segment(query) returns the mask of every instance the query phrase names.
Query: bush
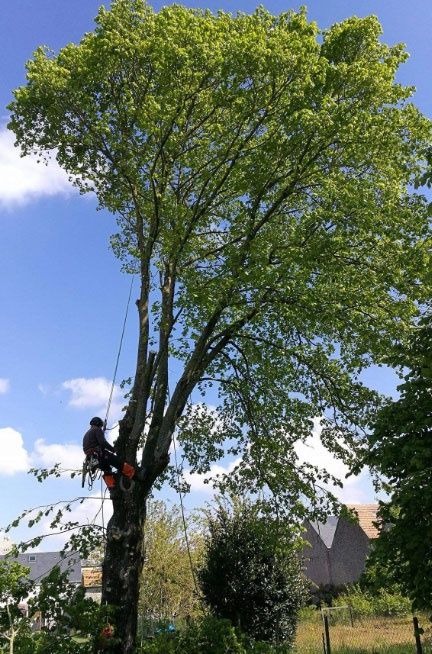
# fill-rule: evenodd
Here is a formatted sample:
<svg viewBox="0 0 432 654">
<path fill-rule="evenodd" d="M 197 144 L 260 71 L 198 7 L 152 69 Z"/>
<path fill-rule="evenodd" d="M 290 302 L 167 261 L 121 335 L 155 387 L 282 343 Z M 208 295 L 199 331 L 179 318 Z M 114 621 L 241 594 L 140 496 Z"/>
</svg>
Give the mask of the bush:
<svg viewBox="0 0 432 654">
<path fill-rule="evenodd" d="M 228 620 L 218 620 L 209 616 L 190 623 L 184 630 L 174 634 L 164 633 L 159 634 L 150 642 L 144 644 L 141 650 L 143 654 L 248 654 L 242 643 L 242 639 Z"/>
<path fill-rule="evenodd" d="M 383 589 L 374 594 L 364 591 L 357 585 L 347 589 L 346 593 L 339 596 L 339 605 L 347 604 L 352 608 L 354 615 L 361 616 L 370 616 L 374 615 L 385 616 L 403 616 L 408 615 L 411 611 L 411 604 L 410 600 L 399 593 L 392 593 Z"/>
<path fill-rule="evenodd" d="M 248 502 L 238 502 L 230 505 L 220 502 L 216 514 L 209 517 L 209 535 L 207 539 L 203 566 L 199 573 L 200 585 L 205 598 L 216 617 L 225 618 L 254 640 L 275 643 L 284 642 L 291 645 L 294 641 L 298 613 L 306 594 L 306 586 L 301 570 L 296 543 L 289 529 L 261 513 L 258 507 Z"/>
<path fill-rule="evenodd" d="M 173 634 L 164 633 L 156 636 L 153 640 L 143 644 L 140 650 L 140 654 L 287 654 L 292 651 L 289 645 L 274 646 L 267 643 L 253 641 L 248 638 L 237 629 L 233 627 L 229 620 L 213 618 L 208 616 L 203 618 L 193 621 L 183 630 Z"/>
<path fill-rule="evenodd" d="M 374 599 L 375 613 L 380 615 L 391 616 L 403 616 L 408 615 L 411 611 L 411 601 L 400 593 L 394 594 L 384 590 L 380 590 L 378 594 Z"/>
</svg>

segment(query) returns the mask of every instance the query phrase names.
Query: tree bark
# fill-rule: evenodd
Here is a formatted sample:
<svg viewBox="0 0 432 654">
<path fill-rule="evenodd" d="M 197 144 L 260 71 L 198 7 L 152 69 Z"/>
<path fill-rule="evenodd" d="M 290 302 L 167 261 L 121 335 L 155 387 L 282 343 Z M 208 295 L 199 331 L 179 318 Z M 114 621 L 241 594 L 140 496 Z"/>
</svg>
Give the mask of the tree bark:
<svg viewBox="0 0 432 654">
<path fill-rule="evenodd" d="M 113 505 L 113 514 L 107 526 L 107 535 L 103 571 L 102 604 L 113 607 L 114 614 L 109 620 L 116 626 L 108 651 L 114 654 L 131 654 L 135 649 L 138 614 L 139 582 L 144 560 L 143 543 L 143 531 L 146 514 L 146 499 L 144 485 L 137 480 L 131 492 L 122 492 L 118 486 L 110 492 Z"/>
</svg>

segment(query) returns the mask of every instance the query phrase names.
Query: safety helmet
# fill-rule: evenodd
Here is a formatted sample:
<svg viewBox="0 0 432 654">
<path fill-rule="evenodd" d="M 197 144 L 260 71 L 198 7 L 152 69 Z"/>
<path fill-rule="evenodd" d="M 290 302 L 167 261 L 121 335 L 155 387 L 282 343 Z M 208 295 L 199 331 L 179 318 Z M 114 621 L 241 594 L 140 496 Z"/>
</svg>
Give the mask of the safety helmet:
<svg viewBox="0 0 432 654">
<path fill-rule="evenodd" d="M 104 423 L 102 419 L 99 417 L 93 417 L 90 422 L 90 425 L 93 426 L 102 427 Z"/>
</svg>

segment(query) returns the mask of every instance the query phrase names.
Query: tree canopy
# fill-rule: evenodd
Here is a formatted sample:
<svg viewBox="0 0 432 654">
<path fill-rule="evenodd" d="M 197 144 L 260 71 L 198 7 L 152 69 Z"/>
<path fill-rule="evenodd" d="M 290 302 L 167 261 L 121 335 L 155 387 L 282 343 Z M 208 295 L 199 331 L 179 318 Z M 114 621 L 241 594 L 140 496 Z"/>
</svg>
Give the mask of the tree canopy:
<svg viewBox="0 0 432 654">
<path fill-rule="evenodd" d="M 218 14 L 172 5 L 156 13 L 143 0 L 115 0 L 110 11 L 100 8 L 95 30 L 56 54 L 40 47 L 27 65 L 27 84 L 15 92 L 10 124 L 24 153 L 52 151 L 82 192 L 95 192 L 101 205 L 116 214 L 120 230 L 112 239 L 113 248 L 128 270 L 138 270 L 142 283 L 140 302 L 141 334 L 132 402 L 125 417 L 134 433 L 120 437 L 119 448 L 132 456 L 139 445 L 145 414 L 153 416 L 143 458 L 149 467 L 167 453 L 173 431 L 197 383 L 204 393 L 215 383 L 220 402 L 216 416 L 206 412 L 213 429 L 183 432 L 183 444 L 195 467 L 208 470 L 209 460 L 223 454 L 222 440 L 230 438 L 244 458 L 236 473 L 248 487 L 266 486 L 292 504 L 300 489 L 309 496 L 312 472 L 297 463 L 293 443 L 310 433 L 312 417 L 326 416 L 323 440 L 341 456 L 347 455 L 331 435 L 352 432 L 353 425 L 362 425 L 371 395 L 354 378 L 362 367 L 382 360 L 395 344 L 403 341 L 418 299 L 426 294 L 421 285 L 427 265 L 426 237 L 429 233 L 426 201 L 409 189 L 423 173 L 423 155 L 430 141 L 430 124 L 408 100 L 413 90 L 395 82 L 395 72 L 407 56 L 402 45 L 389 47 L 380 40 L 382 30 L 376 17 L 348 19 L 321 33 L 302 11 L 273 16 L 261 7 L 251 15 Z M 168 403 L 169 357 L 184 361 L 184 369 Z"/>
<path fill-rule="evenodd" d="M 432 530 L 432 424 L 431 401 L 432 375 L 432 320 L 429 313 L 421 322 L 412 338 L 410 350 L 403 355 L 400 362 L 410 367 L 403 384 L 398 388 L 401 398 L 386 405 L 380 412 L 372 435 L 369 440 L 370 447 L 365 461 L 383 476 L 382 486 L 390 495 L 389 500 L 381 502 L 380 517 L 383 528 L 373 552 L 373 563 L 386 579 L 400 584 L 418 608 L 432 609 L 431 572 L 432 550 L 429 535 Z"/>
</svg>

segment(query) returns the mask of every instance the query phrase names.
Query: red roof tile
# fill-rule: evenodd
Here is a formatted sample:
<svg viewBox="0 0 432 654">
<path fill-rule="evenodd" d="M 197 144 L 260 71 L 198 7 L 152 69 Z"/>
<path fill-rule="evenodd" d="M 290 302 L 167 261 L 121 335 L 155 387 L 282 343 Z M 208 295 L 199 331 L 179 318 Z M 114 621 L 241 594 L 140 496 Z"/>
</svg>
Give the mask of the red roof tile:
<svg viewBox="0 0 432 654">
<path fill-rule="evenodd" d="M 358 517 L 359 525 L 370 539 L 374 539 L 379 536 L 379 532 L 377 528 L 374 524 L 377 520 L 378 504 L 347 504 L 346 506 L 350 509 L 354 510 Z"/>
</svg>

